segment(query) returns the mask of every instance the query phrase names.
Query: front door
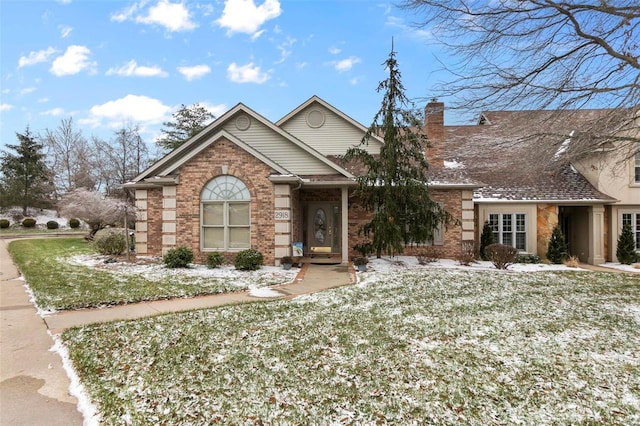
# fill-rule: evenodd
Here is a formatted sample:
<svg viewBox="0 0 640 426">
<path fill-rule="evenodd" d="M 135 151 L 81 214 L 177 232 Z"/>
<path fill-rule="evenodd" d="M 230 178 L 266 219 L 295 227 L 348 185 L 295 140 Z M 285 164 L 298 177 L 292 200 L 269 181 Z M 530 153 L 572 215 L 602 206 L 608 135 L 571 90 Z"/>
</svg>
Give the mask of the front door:
<svg viewBox="0 0 640 426">
<path fill-rule="evenodd" d="M 339 254 L 341 249 L 341 217 L 339 204 L 333 203 L 311 203 L 307 206 L 306 223 L 306 245 L 309 254 Z"/>
</svg>

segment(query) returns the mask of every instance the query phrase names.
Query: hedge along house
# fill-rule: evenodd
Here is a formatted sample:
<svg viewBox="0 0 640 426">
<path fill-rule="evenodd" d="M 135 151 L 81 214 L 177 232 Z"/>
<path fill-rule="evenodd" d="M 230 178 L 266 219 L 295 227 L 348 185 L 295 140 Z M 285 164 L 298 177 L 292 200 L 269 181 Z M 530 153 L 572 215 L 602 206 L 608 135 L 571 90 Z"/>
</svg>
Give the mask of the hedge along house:
<svg viewBox="0 0 640 426">
<path fill-rule="evenodd" d="M 522 252 L 545 256 L 549 239 L 555 226 L 559 224 L 569 245 L 570 254 L 578 257 L 583 262 L 594 264 L 617 260 L 615 256 L 617 243 L 623 222 L 631 223 L 636 236 L 636 248 L 640 253 L 640 153 L 625 159 L 625 150 L 619 146 L 608 145 L 605 149 L 590 152 L 579 162 L 571 165 L 565 155 L 571 147 L 575 135 L 589 123 L 606 124 L 609 110 L 577 110 L 573 111 L 491 111 L 482 113 L 476 126 L 445 126 L 447 160 L 466 170 L 469 176 L 483 182 L 484 186 L 474 191 L 477 239 L 486 220 L 491 224 L 497 242 L 514 246 Z"/>
<path fill-rule="evenodd" d="M 274 124 L 242 103 L 237 105 L 217 119 L 201 132 L 167 155 L 124 186 L 135 190 L 137 212 L 136 233 L 136 249 L 139 254 L 161 255 L 173 247 L 187 246 L 193 249 L 198 261 L 203 261 L 209 252 L 221 252 L 230 259 L 236 252 L 254 247 L 263 253 L 266 264 L 279 264 L 281 257 L 293 254 L 292 244 L 300 243 L 305 261 L 346 262 L 354 253 L 354 246 L 364 240 L 357 231 L 369 218 L 353 196 L 355 171 L 340 163 L 340 158 L 349 148 L 360 143 L 368 129 L 315 95 Z M 426 132 L 433 146 L 425 152 L 431 165 L 431 196 L 457 219 L 457 225 L 437 231 L 432 243 L 443 257 L 455 257 L 460 253 L 463 240 L 473 240 L 475 235 L 473 193 L 480 185 L 467 177 L 464 170 L 444 167 L 443 109 L 427 110 Z M 365 148 L 372 154 L 378 154 L 382 141 L 374 136 Z"/>
</svg>

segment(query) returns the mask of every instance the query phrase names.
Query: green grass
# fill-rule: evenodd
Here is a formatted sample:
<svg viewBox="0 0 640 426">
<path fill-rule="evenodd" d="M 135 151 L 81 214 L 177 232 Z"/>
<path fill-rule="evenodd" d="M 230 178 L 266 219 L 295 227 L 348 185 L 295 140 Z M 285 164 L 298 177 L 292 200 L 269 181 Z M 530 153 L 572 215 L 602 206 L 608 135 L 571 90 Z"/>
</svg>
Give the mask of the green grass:
<svg viewBox="0 0 640 426">
<path fill-rule="evenodd" d="M 379 274 L 361 284 L 293 300 L 226 307 L 67 330 L 62 336 L 74 365 L 102 417 L 103 424 L 293 424 L 472 424 L 572 425 L 577 424 L 640 424 L 640 277 L 622 274 L 579 272 L 526 273 L 427 269 Z"/>
<path fill-rule="evenodd" d="M 190 297 L 200 295 L 237 291 L 247 289 L 247 285 L 240 285 L 231 278 L 202 277 L 185 275 L 175 270 L 158 269 L 153 273 L 144 274 L 130 273 L 122 273 L 117 269 L 112 270 L 73 264 L 64 259 L 74 256 L 93 253 L 89 245 L 81 238 L 53 238 L 51 239 L 29 239 L 12 241 L 9 245 L 9 251 L 21 272 L 26 278 L 40 308 L 47 310 L 65 310 L 121 304 L 178 297 Z M 258 284 L 265 286 L 279 283 L 264 279 Z"/>
</svg>

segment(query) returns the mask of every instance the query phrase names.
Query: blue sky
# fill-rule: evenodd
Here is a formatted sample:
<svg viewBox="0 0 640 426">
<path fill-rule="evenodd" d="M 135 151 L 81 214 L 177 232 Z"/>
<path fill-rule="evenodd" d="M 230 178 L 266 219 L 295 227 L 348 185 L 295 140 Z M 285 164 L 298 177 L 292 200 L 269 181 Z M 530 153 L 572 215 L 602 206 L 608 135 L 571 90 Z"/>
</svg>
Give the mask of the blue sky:
<svg viewBox="0 0 640 426">
<path fill-rule="evenodd" d="M 382 64 L 390 51 L 392 37 L 407 94 L 411 98 L 427 98 L 438 79 L 437 46 L 426 31 L 412 28 L 412 15 L 394 7 L 391 2 L 362 0 L 246 0 L 193 1 L 189 0 L 95 1 L 66 0 L 62 1 L 2 0 L 0 4 L 0 150 L 8 143 L 16 143 L 15 132 L 22 133 L 28 125 L 34 134 L 55 129 L 63 118 L 71 117 L 86 137 L 97 136 L 108 140 L 125 123 L 140 124 L 142 138 L 149 142 L 153 141 L 162 125 L 181 104 L 199 103 L 219 115 L 241 101 L 274 122 L 313 95 L 317 95 L 368 127 L 380 105 L 381 95 L 376 92 L 377 85 L 386 75 Z"/>
</svg>

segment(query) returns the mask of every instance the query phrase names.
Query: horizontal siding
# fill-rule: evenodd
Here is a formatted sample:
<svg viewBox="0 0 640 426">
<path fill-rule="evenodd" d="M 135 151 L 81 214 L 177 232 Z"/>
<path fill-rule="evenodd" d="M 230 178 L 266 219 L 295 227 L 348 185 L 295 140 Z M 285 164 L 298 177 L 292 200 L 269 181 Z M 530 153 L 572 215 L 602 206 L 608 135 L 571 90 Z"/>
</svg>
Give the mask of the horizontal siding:
<svg viewBox="0 0 640 426">
<path fill-rule="evenodd" d="M 335 174 L 336 171 L 291 142 L 262 123 L 250 117 L 251 121 L 250 127 L 246 130 L 239 130 L 236 126 L 236 117 L 234 116 L 222 127 L 228 132 L 293 173 L 300 175 L 322 175 Z"/>
<path fill-rule="evenodd" d="M 313 103 L 283 124 L 282 128 L 288 132 L 312 147 L 324 155 L 340 155 L 345 153 L 350 147 L 359 145 L 365 133 L 361 130 L 321 105 L 317 103 Z M 324 124 L 318 128 L 313 128 L 308 125 L 306 119 L 308 112 L 315 109 L 323 112 L 325 119 Z M 370 141 L 369 145 L 364 148 L 372 154 L 379 154 L 380 143 L 376 141 Z"/>
</svg>

